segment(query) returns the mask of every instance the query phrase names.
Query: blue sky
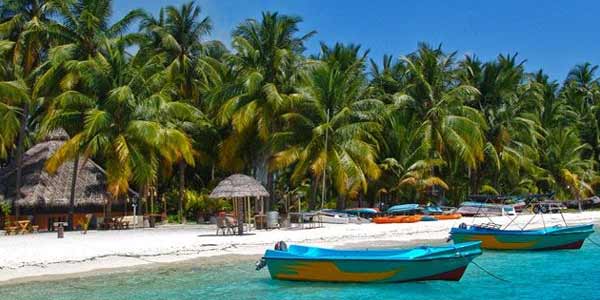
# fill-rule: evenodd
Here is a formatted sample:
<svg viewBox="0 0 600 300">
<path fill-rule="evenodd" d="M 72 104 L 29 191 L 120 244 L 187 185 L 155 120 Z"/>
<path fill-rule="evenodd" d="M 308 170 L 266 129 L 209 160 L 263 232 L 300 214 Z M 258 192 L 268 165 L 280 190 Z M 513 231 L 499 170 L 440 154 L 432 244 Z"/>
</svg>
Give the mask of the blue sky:
<svg viewBox="0 0 600 300">
<path fill-rule="evenodd" d="M 236 25 L 248 18 L 259 18 L 262 11 L 268 10 L 301 16 L 304 20 L 301 26 L 302 31 L 316 30 L 317 34 L 308 43 L 308 54 L 317 53 L 320 41 L 328 43 L 340 42 L 361 44 L 364 49 L 370 49 L 370 57 L 379 62 L 384 54 L 391 54 L 396 57 L 407 54 L 415 50 L 417 43 L 421 41 L 436 45 L 442 43 L 447 51 L 458 51 L 460 56 L 474 53 L 484 60 L 494 59 L 500 53 L 519 53 L 520 59 L 527 59 L 527 70 L 532 71 L 542 68 L 554 79 L 562 81 L 570 68 L 576 64 L 588 61 L 594 64 L 600 64 L 600 49 L 598 24 L 600 1 L 527 1 L 523 0 L 483 1 L 468 0 L 456 1 L 434 1 L 430 0 L 416 1 L 347 0 L 343 1 L 308 0 L 196 0 L 204 12 L 212 19 L 214 28 L 211 38 L 223 40 L 229 46 L 231 32 Z M 189 0 L 114 0 L 114 18 L 122 16 L 130 9 L 141 8 L 156 14 L 161 6 L 178 5 Z"/>
</svg>

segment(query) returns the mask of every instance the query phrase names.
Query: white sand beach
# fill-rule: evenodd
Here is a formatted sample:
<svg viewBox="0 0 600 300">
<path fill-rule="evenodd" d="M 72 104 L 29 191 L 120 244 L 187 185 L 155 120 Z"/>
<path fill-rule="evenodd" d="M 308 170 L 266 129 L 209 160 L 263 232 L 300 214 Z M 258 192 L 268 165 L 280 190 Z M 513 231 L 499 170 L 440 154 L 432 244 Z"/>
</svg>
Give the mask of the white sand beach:
<svg viewBox="0 0 600 300">
<path fill-rule="evenodd" d="M 432 244 L 446 242 L 450 228 L 463 222 L 467 224 L 489 222 L 488 218 L 463 218 L 459 220 L 453 220 L 404 224 L 326 224 L 321 228 L 310 229 L 270 230 L 253 231 L 243 236 L 215 236 L 215 225 L 167 225 L 156 228 L 139 229 L 120 231 L 91 231 L 84 235 L 79 232 L 66 232 L 64 239 L 57 239 L 56 233 L 44 233 L 19 236 L 0 236 L 0 283 L 12 283 L 27 280 L 47 280 L 70 274 L 86 272 L 93 274 L 102 270 L 129 267 L 134 269 L 153 264 L 180 262 L 191 259 L 206 259 L 207 263 L 217 260 L 219 256 L 244 255 L 259 255 L 276 242 L 282 240 L 291 243 L 300 243 L 328 247 L 367 248 L 421 244 Z M 600 211 L 563 214 L 568 224 L 600 223 Z M 560 214 L 544 215 L 544 221 L 538 215 L 528 228 L 533 228 L 560 224 L 564 224 Z M 526 224 L 532 216 L 519 216 L 510 228 L 517 228 Z M 505 225 L 510 221 L 509 217 L 494 217 L 494 222 Z"/>
</svg>

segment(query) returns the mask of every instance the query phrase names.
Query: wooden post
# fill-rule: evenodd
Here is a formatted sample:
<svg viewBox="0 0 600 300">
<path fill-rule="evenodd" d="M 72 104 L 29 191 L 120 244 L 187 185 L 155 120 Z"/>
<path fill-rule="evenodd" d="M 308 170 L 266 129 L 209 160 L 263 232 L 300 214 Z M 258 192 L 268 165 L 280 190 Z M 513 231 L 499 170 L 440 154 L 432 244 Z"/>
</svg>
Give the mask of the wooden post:
<svg viewBox="0 0 600 300">
<path fill-rule="evenodd" d="M 246 200 L 246 211 L 247 217 L 246 215 L 247 222 L 250 226 L 251 222 L 251 206 L 250 197 L 247 197 Z"/>
<path fill-rule="evenodd" d="M 244 222 L 243 215 L 243 201 L 237 201 L 238 207 L 238 233 L 239 235 L 243 235 L 243 220 Z M 244 199 L 240 199 L 238 200 L 242 200 Z"/>
</svg>

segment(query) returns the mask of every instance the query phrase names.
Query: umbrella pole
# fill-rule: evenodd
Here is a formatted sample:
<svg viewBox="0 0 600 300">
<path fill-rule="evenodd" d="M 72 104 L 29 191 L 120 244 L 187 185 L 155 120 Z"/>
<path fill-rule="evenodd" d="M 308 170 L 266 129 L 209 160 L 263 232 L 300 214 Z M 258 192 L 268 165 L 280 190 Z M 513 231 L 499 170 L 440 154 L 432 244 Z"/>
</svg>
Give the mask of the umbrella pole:
<svg viewBox="0 0 600 300">
<path fill-rule="evenodd" d="M 251 208 L 250 197 L 246 197 L 246 219 L 249 227 L 250 229 L 251 221 Z"/>
<path fill-rule="evenodd" d="M 238 205 L 238 233 L 239 235 L 243 235 L 243 221 L 244 221 L 243 217 L 243 199 L 238 199 L 237 203 Z M 238 201 L 241 200 L 242 200 L 242 201 Z"/>
</svg>

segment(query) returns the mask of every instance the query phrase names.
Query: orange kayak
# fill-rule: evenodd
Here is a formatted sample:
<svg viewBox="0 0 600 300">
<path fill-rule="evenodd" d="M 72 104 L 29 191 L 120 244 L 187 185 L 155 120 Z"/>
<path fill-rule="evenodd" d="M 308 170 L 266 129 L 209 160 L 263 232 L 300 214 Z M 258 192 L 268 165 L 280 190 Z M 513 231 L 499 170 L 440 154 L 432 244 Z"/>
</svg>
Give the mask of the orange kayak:
<svg viewBox="0 0 600 300">
<path fill-rule="evenodd" d="M 385 217 L 376 217 L 372 219 L 373 222 L 377 224 L 381 224 L 398 223 L 402 223 L 402 220 L 408 216 L 387 216 Z"/>
<path fill-rule="evenodd" d="M 422 216 L 420 215 L 414 215 L 410 216 L 406 216 L 401 222 L 402 223 L 412 223 L 421 221 Z"/>
<path fill-rule="evenodd" d="M 455 214 L 449 214 L 435 215 L 434 217 L 439 220 L 446 220 L 455 219 L 459 219 L 463 216 L 462 215 L 458 213 L 453 213 Z"/>
<path fill-rule="evenodd" d="M 372 222 L 379 224 L 400 223 L 411 223 L 418 222 L 422 219 L 420 215 L 414 215 L 406 216 L 400 215 L 398 216 L 393 216 L 379 217 L 373 218 Z"/>
</svg>

